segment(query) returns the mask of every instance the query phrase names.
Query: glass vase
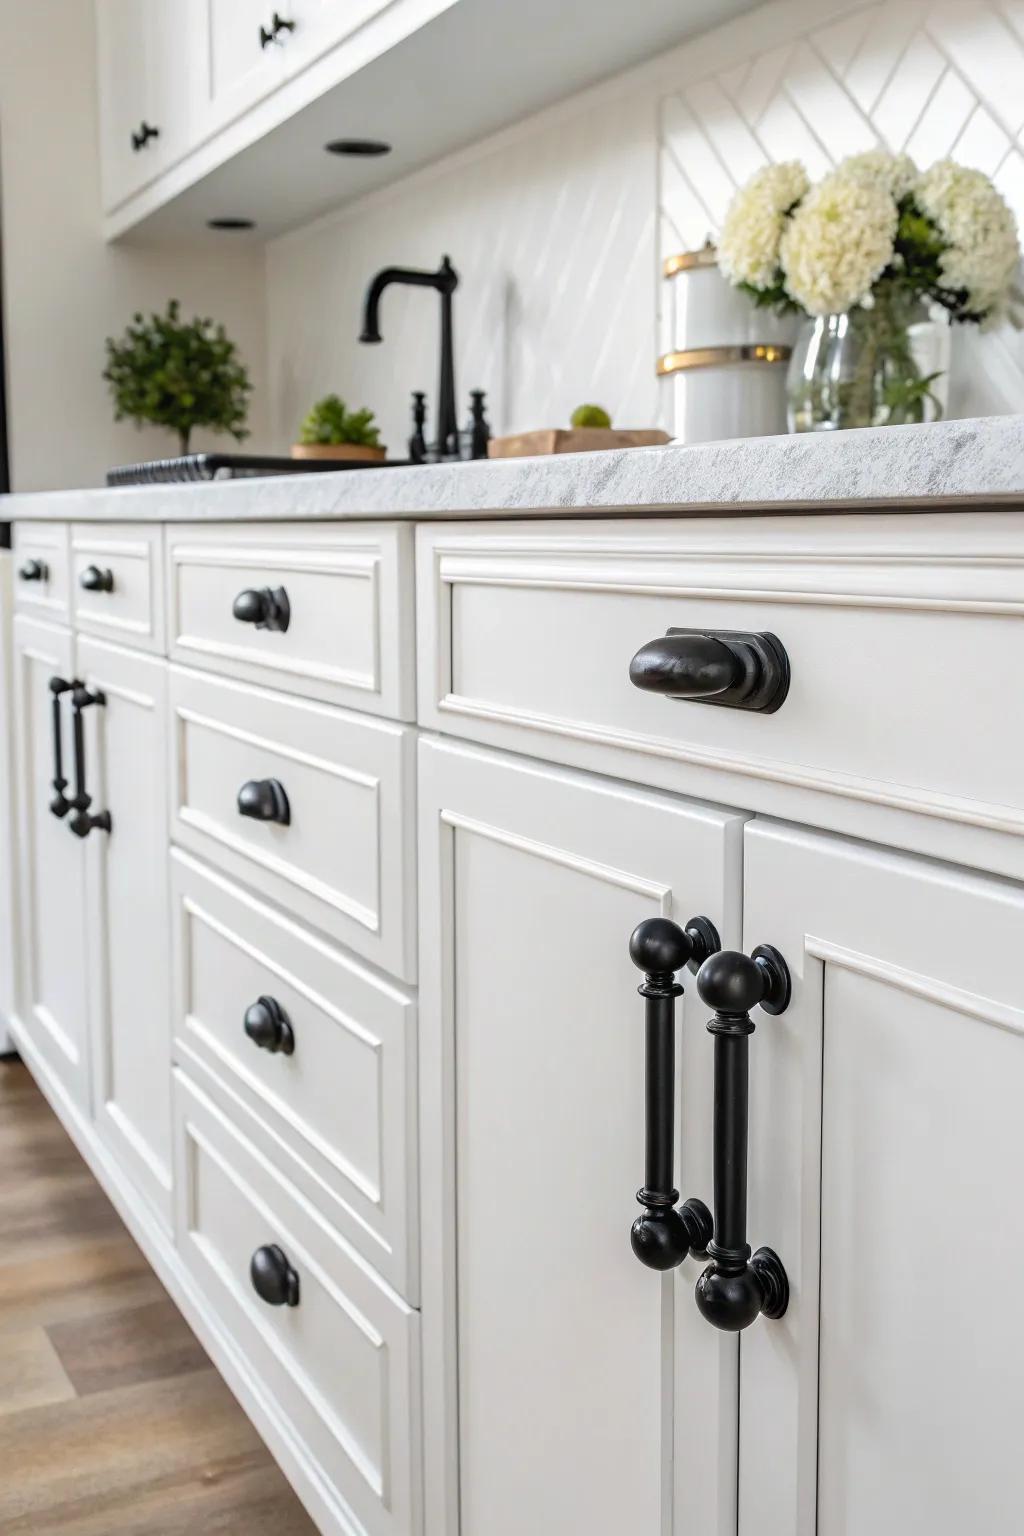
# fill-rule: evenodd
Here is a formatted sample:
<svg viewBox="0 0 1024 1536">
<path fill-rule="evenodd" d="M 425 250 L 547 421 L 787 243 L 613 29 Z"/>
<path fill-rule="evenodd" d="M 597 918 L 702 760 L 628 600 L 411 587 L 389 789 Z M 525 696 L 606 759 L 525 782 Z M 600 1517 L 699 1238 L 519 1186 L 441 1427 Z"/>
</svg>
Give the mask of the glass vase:
<svg viewBox="0 0 1024 1536">
<path fill-rule="evenodd" d="M 874 307 L 814 318 L 805 323 L 794 347 L 787 378 L 787 418 L 790 432 L 814 431 L 926 422 L 940 418 L 944 411 L 948 387 L 949 325 L 930 319 L 920 302 L 876 292 Z"/>
</svg>

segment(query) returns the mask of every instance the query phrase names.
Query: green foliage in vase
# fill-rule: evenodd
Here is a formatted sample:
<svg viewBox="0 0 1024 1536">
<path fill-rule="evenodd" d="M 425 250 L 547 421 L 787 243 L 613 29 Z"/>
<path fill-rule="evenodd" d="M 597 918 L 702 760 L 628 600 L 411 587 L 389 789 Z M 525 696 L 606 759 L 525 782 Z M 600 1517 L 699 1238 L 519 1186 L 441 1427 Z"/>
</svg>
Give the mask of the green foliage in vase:
<svg viewBox="0 0 1024 1536">
<path fill-rule="evenodd" d="M 321 399 L 313 406 L 300 427 L 300 443 L 310 446 L 337 446 L 346 444 L 379 447 L 379 431 L 374 422 L 374 412 L 366 408 L 349 412 L 338 394 L 331 394 Z"/>
<path fill-rule="evenodd" d="M 571 426 L 576 429 L 583 428 L 610 428 L 612 424 L 611 418 L 608 412 L 600 406 L 595 404 L 582 404 L 575 409 L 570 419 Z"/>
<path fill-rule="evenodd" d="M 148 422 L 176 432 L 181 453 L 188 453 L 192 430 L 200 426 L 229 434 L 240 442 L 248 435 L 245 425 L 252 386 L 249 375 L 223 325 L 198 317 L 187 323 L 180 318 L 180 302 L 170 300 L 165 314 L 136 315 L 120 339 L 106 338 L 107 365 L 103 373 L 114 402 L 116 420 L 130 419 L 141 425 Z"/>
</svg>

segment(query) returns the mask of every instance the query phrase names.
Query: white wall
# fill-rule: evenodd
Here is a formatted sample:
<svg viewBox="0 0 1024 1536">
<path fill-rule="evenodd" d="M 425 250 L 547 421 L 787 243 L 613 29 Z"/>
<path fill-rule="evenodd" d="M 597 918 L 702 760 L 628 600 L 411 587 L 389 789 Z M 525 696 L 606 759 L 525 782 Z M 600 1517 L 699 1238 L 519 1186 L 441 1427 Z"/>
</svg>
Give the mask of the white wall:
<svg viewBox="0 0 1024 1536">
<path fill-rule="evenodd" d="M 162 308 L 169 297 L 179 297 L 187 313 L 209 314 L 225 323 L 251 370 L 257 389 L 251 419 L 255 446 L 265 447 L 266 364 L 263 253 L 257 248 L 227 244 L 185 251 L 104 246 L 100 234 L 93 10 L 91 0 L 0 0 L 0 169 L 11 458 L 15 490 L 101 484 L 105 470 L 113 464 L 177 451 L 172 434 L 115 423 L 103 378 L 105 336 L 121 332 L 136 308 Z M 233 440 L 197 435 L 196 446 L 229 445 Z"/>
<path fill-rule="evenodd" d="M 428 293 L 390 290 L 383 301 L 381 347 L 357 344 L 362 289 L 377 268 L 387 264 L 433 265 L 447 251 L 462 277 L 455 301 L 460 418 L 471 386 L 487 387 L 498 431 L 564 423 L 574 404 L 589 398 L 607 405 L 619 425 L 649 425 L 671 412 L 670 395 L 658 393 L 653 367 L 659 350 L 667 350 L 668 290 L 658 275 L 663 254 L 699 245 L 715 229 L 734 186 L 765 161 L 802 155 L 815 175 L 848 153 L 879 143 L 912 150 L 926 164 L 945 153 L 992 173 L 1024 225 L 1024 9 L 1019 0 L 777 0 L 344 210 L 269 244 L 267 261 L 270 431 L 277 446 L 286 445 L 310 400 L 330 389 L 378 411 L 391 452 L 401 452 L 408 430 L 408 394 L 415 387 L 436 394 L 436 299 Z M 960 328 L 955 332 L 952 407 L 957 415 L 1019 409 L 1024 395 L 1024 340 L 1012 331 L 980 337 Z"/>
</svg>

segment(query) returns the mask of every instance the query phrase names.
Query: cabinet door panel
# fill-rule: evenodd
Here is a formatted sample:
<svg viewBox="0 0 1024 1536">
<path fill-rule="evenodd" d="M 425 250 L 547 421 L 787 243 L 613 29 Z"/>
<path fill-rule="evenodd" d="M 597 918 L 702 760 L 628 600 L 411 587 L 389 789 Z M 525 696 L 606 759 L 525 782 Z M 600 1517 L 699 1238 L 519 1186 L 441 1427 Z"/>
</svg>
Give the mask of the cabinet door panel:
<svg viewBox="0 0 1024 1536">
<path fill-rule="evenodd" d="M 96 809 L 110 810 L 112 832 L 93 831 L 86 840 L 92 1028 L 95 1055 L 94 1106 L 98 1129 L 136 1186 L 168 1226 L 171 1220 L 171 1126 L 169 959 L 170 944 L 167 845 L 166 662 L 80 636 L 78 643 L 78 672 L 91 690 L 102 689 L 107 703 L 85 711 L 88 785 Z"/>
<path fill-rule="evenodd" d="M 14 649 L 19 798 L 21 814 L 20 838 L 22 963 L 19 978 L 20 999 L 18 1015 L 32 1046 L 81 1110 L 87 1109 L 89 1097 L 89 1062 L 86 999 L 86 909 L 82 847 L 64 819 L 55 818 L 50 809 L 54 768 L 50 677 L 72 679 L 72 638 L 68 630 L 19 615 L 15 620 Z M 64 776 L 72 779 L 70 711 L 67 694 L 62 701 Z"/>
<path fill-rule="evenodd" d="M 739 1536 L 786 1530 L 801 1536 L 858 1536 L 862 1532 L 914 1529 L 949 1536 L 967 1529 L 1005 1530 L 1007 1512 L 1024 1502 L 1024 1472 L 1015 1446 L 1024 1340 L 1019 1309 L 1004 1302 L 1024 1285 L 1024 1223 L 1016 1193 L 1024 1141 L 1019 1105 L 1024 1086 L 1024 1007 L 1017 956 L 1024 924 L 1024 890 L 959 870 L 766 823 L 750 823 L 745 842 L 745 946 L 767 941 L 782 949 L 794 975 L 794 997 L 784 1016 L 759 1019 L 751 1049 L 750 1242 L 777 1248 L 793 1285 L 789 1314 L 779 1323 L 759 1320 L 742 1339 Z"/>
<path fill-rule="evenodd" d="M 691 1528 L 731 1534 L 735 1515 L 735 1343 L 700 1328 L 689 1297 L 698 1269 L 692 1260 L 665 1277 L 640 1266 L 628 1237 L 643 1166 L 643 1007 L 626 947 L 632 928 L 646 916 L 708 914 L 729 939 L 738 929 L 740 817 L 664 797 L 451 745 L 425 741 L 420 748 L 422 926 L 421 1089 L 428 1531 L 431 1536 L 516 1536 L 578 1529 L 592 1536 L 658 1536 Z M 708 1195 L 710 1073 L 692 1071 L 697 1017 L 688 988 L 679 1039 L 684 1083 L 680 1189 Z"/>
<path fill-rule="evenodd" d="M 209 81 L 212 125 L 219 127 L 253 106 L 285 79 L 290 35 L 283 31 L 280 41 L 261 46 L 261 29 L 269 29 L 274 11 L 285 20 L 290 19 L 291 6 L 284 0 L 275 5 L 271 0 L 209 0 Z"/>
</svg>

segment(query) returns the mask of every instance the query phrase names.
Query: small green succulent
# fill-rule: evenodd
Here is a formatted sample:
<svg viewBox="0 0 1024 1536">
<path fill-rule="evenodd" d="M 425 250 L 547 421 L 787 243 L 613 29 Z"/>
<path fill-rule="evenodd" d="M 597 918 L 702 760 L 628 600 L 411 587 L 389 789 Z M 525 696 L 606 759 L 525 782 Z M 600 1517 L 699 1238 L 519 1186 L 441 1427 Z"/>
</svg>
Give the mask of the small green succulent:
<svg viewBox="0 0 1024 1536">
<path fill-rule="evenodd" d="M 304 445 L 334 446 L 348 444 L 379 447 L 379 431 L 374 422 L 374 413 L 366 408 L 349 412 L 338 394 L 331 394 L 317 401 L 300 426 L 300 442 Z"/>
<path fill-rule="evenodd" d="M 575 428 L 610 428 L 612 424 L 610 414 L 602 407 L 595 404 L 582 404 L 571 414 L 571 426 Z"/>
</svg>

